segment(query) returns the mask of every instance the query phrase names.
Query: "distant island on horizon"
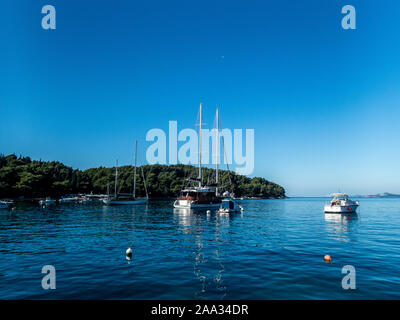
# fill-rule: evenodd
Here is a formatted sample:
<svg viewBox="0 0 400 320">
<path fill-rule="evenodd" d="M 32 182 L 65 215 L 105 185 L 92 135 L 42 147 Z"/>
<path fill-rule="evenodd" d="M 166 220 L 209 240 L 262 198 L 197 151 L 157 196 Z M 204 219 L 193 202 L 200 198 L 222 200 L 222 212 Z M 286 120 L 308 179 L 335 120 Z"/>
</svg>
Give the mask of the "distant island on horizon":
<svg viewBox="0 0 400 320">
<path fill-rule="evenodd" d="M 400 198 L 400 194 L 394 194 L 386 192 L 382 193 L 381 193 L 370 195 L 349 195 L 350 197 L 357 198 Z M 330 195 L 326 195 L 324 196 L 287 196 L 289 197 L 308 198 L 331 198 L 331 196 Z"/>
<path fill-rule="evenodd" d="M 351 197 L 368 198 L 400 198 L 400 194 L 394 194 L 386 192 L 382 193 L 380 193 L 372 195 L 354 195 Z"/>
<path fill-rule="evenodd" d="M 115 167 L 108 168 L 104 167 L 92 168 L 84 170 L 74 169 L 56 161 L 49 161 L 33 160 L 29 157 L 18 157 L 14 154 L 6 155 L 0 155 L 0 198 L 23 198 L 58 197 L 70 194 L 106 194 L 108 189 L 112 194 L 114 190 Z M 165 198 L 176 197 L 186 185 L 187 178 L 193 178 L 197 176 L 198 168 L 191 165 L 163 165 L 155 164 L 138 167 L 136 189 L 137 196 L 145 195 L 143 180 L 142 169 L 150 198 Z M 226 190 L 232 193 L 237 197 L 244 197 L 266 199 L 286 198 L 285 189 L 281 186 L 264 178 L 258 177 L 251 178 L 226 170 L 219 170 L 219 184 L 222 192 Z M 133 193 L 134 167 L 130 165 L 118 167 L 118 192 L 124 192 Z M 215 169 L 204 167 L 203 172 L 203 184 L 215 183 Z"/>
</svg>

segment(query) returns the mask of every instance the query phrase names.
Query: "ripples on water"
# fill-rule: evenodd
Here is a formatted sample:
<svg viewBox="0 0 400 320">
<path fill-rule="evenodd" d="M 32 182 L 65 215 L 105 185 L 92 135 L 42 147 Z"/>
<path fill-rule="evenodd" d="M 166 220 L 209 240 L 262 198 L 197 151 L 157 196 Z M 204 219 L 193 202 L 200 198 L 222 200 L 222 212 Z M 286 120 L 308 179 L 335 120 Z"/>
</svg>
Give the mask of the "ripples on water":
<svg viewBox="0 0 400 320">
<path fill-rule="evenodd" d="M 106 207 L 99 204 L 59 205 L 44 209 L 19 203 L 16 211 L 0 210 L 0 299 L 378 299 L 400 299 L 399 269 L 400 255 L 400 199 L 362 199 L 358 215 L 323 214 L 323 198 L 294 198 L 281 200 L 242 201 L 245 212 L 228 215 L 196 213 L 173 209 L 171 201 L 151 202 L 148 206 L 126 207 Z M 57 273 L 56 291 L 41 289 L 42 265 L 55 265 Z M 349 264 L 356 268 L 357 290 L 345 290 L 341 289 L 342 267 Z M 129 262 L 124 255 L 128 246 L 133 248 L 133 258 Z M 333 263 L 327 264 L 322 260 L 325 254 L 332 255 Z"/>
</svg>

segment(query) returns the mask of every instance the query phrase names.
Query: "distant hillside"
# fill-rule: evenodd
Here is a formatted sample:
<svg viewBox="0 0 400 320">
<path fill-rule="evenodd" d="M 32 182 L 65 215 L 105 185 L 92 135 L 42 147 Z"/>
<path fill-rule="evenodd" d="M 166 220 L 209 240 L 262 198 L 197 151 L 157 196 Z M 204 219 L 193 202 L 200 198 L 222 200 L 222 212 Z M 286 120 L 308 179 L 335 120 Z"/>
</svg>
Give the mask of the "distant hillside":
<svg viewBox="0 0 400 320">
<path fill-rule="evenodd" d="M 111 193 L 114 189 L 115 168 L 108 168 L 102 167 L 83 170 L 73 169 L 55 161 L 48 162 L 32 160 L 28 157 L 18 157 L 14 155 L 0 156 L 0 198 L 13 198 L 22 196 L 29 197 L 43 197 L 47 196 L 58 197 L 66 194 L 85 193 L 106 193 L 108 184 Z M 185 185 L 186 178 L 197 176 L 197 168 L 189 165 L 146 165 L 142 167 L 150 197 L 175 197 Z M 285 197 L 285 189 L 279 185 L 259 177 L 250 178 L 220 169 L 219 180 L 222 190 L 227 190 L 239 197 L 281 198 Z M 118 186 L 121 192 L 132 192 L 134 170 L 133 166 L 124 166 L 119 168 L 119 181 Z M 203 184 L 215 182 L 215 170 L 208 168 L 203 168 Z M 144 190 L 141 169 L 137 169 L 137 196 L 144 195 Z"/>
</svg>

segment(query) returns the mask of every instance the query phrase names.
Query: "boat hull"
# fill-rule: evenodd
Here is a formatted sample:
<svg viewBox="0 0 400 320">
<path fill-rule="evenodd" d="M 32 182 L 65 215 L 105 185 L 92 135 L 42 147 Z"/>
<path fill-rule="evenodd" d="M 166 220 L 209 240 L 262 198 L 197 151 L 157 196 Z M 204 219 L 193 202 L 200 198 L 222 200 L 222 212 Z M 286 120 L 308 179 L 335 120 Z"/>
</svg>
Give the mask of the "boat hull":
<svg viewBox="0 0 400 320">
<path fill-rule="evenodd" d="M 238 213 L 242 211 L 241 209 L 219 209 L 218 212 L 220 214 Z"/>
<path fill-rule="evenodd" d="M 113 206 L 122 205 L 141 205 L 146 204 L 147 200 L 148 199 L 130 200 L 117 200 L 103 199 L 103 203 L 107 205 Z"/>
<path fill-rule="evenodd" d="M 72 198 L 62 198 L 58 201 L 61 203 L 72 203 L 78 201 L 78 198 L 76 197 Z"/>
<path fill-rule="evenodd" d="M 0 204 L 0 209 L 8 209 L 12 207 L 13 205 L 13 203 L 11 202 L 5 202 L 1 201 Z"/>
<path fill-rule="evenodd" d="M 353 204 L 351 205 L 325 205 L 324 208 L 324 212 L 327 213 L 355 213 L 358 207 L 358 205 L 357 204 Z"/>
<path fill-rule="evenodd" d="M 56 200 L 42 200 L 38 202 L 40 203 L 38 204 L 43 205 L 52 205 L 56 204 Z"/>
</svg>

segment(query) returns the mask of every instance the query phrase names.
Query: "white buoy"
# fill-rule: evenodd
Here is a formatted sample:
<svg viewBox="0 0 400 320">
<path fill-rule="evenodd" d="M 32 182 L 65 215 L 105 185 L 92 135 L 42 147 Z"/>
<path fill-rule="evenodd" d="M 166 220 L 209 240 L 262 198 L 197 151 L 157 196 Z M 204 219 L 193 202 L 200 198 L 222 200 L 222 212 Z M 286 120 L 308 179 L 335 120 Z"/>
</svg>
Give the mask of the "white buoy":
<svg viewBox="0 0 400 320">
<path fill-rule="evenodd" d="M 209 215 L 211 212 L 212 211 L 208 210 L 205 212 Z"/>
<path fill-rule="evenodd" d="M 129 260 L 132 256 L 132 254 L 133 252 L 131 248 L 128 248 L 126 251 L 126 256 Z"/>
</svg>

